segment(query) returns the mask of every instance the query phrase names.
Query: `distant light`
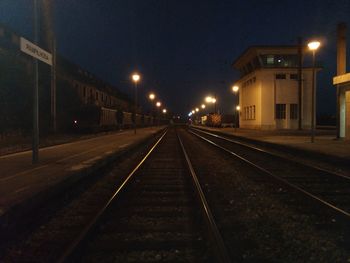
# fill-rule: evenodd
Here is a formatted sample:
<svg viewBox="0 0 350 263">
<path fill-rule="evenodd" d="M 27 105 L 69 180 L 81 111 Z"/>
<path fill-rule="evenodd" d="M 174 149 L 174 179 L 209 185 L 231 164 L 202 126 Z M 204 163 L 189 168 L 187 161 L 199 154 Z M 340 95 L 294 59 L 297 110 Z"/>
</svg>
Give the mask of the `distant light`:
<svg viewBox="0 0 350 263">
<path fill-rule="evenodd" d="M 189 117 L 192 116 L 192 112 L 191 111 L 188 115 Z"/>
<path fill-rule="evenodd" d="M 205 99 L 205 100 L 207 103 L 211 103 L 212 101 L 212 97 L 211 96 L 207 96 Z"/>
<path fill-rule="evenodd" d="M 196 113 L 195 112 L 195 110 L 192 110 L 192 114 Z"/>
<path fill-rule="evenodd" d="M 281 61 L 281 59 L 278 59 L 279 64 Z"/>
<path fill-rule="evenodd" d="M 201 106 L 202 109 L 205 109 L 206 107 L 205 103 L 204 105 L 203 103 Z"/>
<path fill-rule="evenodd" d="M 161 102 L 157 102 L 156 105 L 158 107 L 162 106 L 161 105 Z"/>
<path fill-rule="evenodd" d="M 235 84 L 232 88 L 232 91 L 235 93 L 237 93 L 239 89 L 240 88 L 236 85 Z"/>
<path fill-rule="evenodd" d="M 156 96 L 154 95 L 156 94 L 153 93 L 149 94 L 149 98 L 150 100 L 154 100 Z"/>
<path fill-rule="evenodd" d="M 79 122 L 76 120 L 74 120 L 74 124 L 77 124 Z"/>
<path fill-rule="evenodd" d="M 180 116 L 177 116 L 178 119 L 180 119 Z"/>
<path fill-rule="evenodd" d="M 163 109 L 163 110 L 164 115 L 167 111 L 166 109 Z"/>
<path fill-rule="evenodd" d="M 140 79 L 140 75 L 136 73 L 135 72 L 132 76 L 132 78 L 134 82 L 138 82 Z"/>
<path fill-rule="evenodd" d="M 199 108 L 196 108 L 195 111 L 198 112 L 199 110 Z"/>
<path fill-rule="evenodd" d="M 212 103 L 216 103 L 217 99 L 216 101 L 216 98 L 212 98 Z"/>
<path fill-rule="evenodd" d="M 310 50 L 317 50 L 319 48 L 320 44 L 320 42 L 318 41 L 312 41 L 308 43 L 308 46 Z"/>
<path fill-rule="evenodd" d="M 240 106 L 238 106 L 240 105 L 236 106 L 236 110 L 239 111 L 240 111 Z"/>
</svg>

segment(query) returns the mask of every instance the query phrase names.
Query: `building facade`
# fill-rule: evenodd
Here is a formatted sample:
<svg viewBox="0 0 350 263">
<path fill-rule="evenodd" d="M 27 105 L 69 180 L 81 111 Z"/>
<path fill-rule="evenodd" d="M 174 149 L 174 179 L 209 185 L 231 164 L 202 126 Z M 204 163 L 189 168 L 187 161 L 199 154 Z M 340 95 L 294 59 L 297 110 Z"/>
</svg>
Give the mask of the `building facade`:
<svg viewBox="0 0 350 263">
<path fill-rule="evenodd" d="M 301 92 L 301 104 L 299 107 L 298 62 L 298 46 L 255 46 L 249 48 L 233 63 L 233 67 L 240 71 L 241 75 L 239 80 L 235 83 L 239 88 L 239 102 L 240 108 L 239 121 L 241 129 L 242 128 L 272 130 L 277 129 L 298 129 L 299 121 L 299 117 L 301 117 L 301 129 L 310 129 L 311 125 L 311 116 L 312 110 L 311 106 L 312 94 L 312 68 L 303 67 L 302 71 Z"/>
</svg>

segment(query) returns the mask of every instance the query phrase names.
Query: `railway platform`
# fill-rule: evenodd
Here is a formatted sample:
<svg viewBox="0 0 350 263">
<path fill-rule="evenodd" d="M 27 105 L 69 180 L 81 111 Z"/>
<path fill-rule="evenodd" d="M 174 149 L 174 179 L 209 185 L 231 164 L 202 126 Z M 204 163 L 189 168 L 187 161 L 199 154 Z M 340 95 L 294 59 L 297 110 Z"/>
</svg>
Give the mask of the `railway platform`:
<svg viewBox="0 0 350 263">
<path fill-rule="evenodd" d="M 202 126 L 193 126 L 200 128 L 235 136 L 248 141 L 257 142 L 272 146 L 275 146 L 300 153 L 308 154 L 320 159 L 324 158 L 330 160 L 335 160 L 346 164 L 346 161 L 350 167 L 350 141 L 336 139 L 336 135 L 334 130 L 321 129 L 317 129 L 314 143 L 311 143 L 310 131 L 304 130 L 300 131 L 282 130 L 274 131 L 254 130 L 238 128 L 237 129 L 229 127 L 225 128 L 217 128 Z"/>
<path fill-rule="evenodd" d="M 132 129 L 63 144 L 42 148 L 39 151 L 39 163 L 35 165 L 31 165 L 32 151 L 26 151 L 0 156 L 0 219 L 15 211 L 28 207 L 39 199 L 44 199 L 49 195 L 56 191 L 61 191 L 60 186 L 69 184 L 87 174 L 91 173 L 109 162 L 114 160 L 118 155 L 136 146 L 151 137 L 165 127 L 151 127 L 147 128 L 138 129 L 136 135 Z"/>
</svg>

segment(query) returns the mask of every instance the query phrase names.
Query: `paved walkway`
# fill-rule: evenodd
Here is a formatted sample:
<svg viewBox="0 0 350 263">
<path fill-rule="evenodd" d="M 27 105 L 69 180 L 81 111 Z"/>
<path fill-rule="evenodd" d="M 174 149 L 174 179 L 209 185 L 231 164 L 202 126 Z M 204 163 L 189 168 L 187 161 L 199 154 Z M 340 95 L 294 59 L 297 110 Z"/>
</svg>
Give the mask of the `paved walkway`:
<svg viewBox="0 0 350 263">
<path fill-rule="evenodd" d="M 208 127 L 200 126 L 200 128 L 204 128 L 210 130 L 220 131 L 220 132 L 229 134 L 254 140 L 262 141 L 286 146 L 294 148 L 308 151 L 342 158 L 349 159 L 349 167 L 350 165 L 350 140 L 335 140 L 335 131 L 331 130 L 317 130 L 314 143 L 311 143 L 310 135 L 310 131 L 267 131 L 257 130 L 226 128 L 212 128 Z"/>
<path fill-rule="evenodd" d="M 154 128 L 150 128 L 138 129 L 136 136 L 132 130 L 100 136 L 92 138 L 40 149 L 39 154 L 40 162 L 35 165 L 31 165 L 31 151 L 27 151 L 8 155 L 0 156 L 0 216 L 6 212 L 11 207 L 62 181 L 68 177 L 78 176 L 79 173 L 84 173 L 91 167 L 105 160 L 119 152 L 131 146 L 139 143 L 143 140 L 155 134 L 162 127 Z"/>
</svg>

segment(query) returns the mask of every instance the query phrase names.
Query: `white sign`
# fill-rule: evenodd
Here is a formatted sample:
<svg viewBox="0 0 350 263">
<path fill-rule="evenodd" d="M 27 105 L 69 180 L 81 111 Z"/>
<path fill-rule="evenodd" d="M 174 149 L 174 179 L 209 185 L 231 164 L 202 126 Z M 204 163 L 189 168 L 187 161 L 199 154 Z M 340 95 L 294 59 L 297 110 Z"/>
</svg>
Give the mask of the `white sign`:
<svg viewBox="0 0 350 263">
<path fill-rule="evenodd" d="M 21 37 L 20 40 L 20 47 L 21 51 L 31 56 L 36 58 L 41 61 L 52 66 L 52 55 L 46 51 L 37 46 L 29 41 Z"/>
</svg>

